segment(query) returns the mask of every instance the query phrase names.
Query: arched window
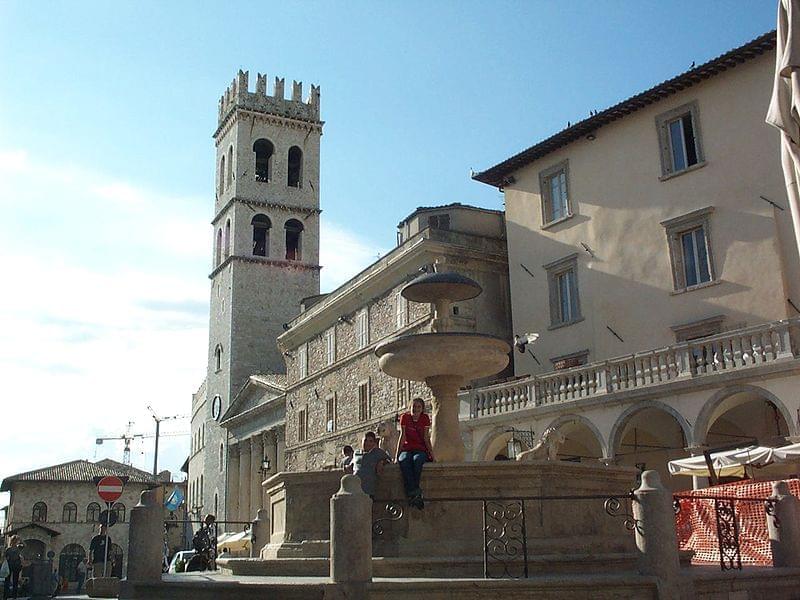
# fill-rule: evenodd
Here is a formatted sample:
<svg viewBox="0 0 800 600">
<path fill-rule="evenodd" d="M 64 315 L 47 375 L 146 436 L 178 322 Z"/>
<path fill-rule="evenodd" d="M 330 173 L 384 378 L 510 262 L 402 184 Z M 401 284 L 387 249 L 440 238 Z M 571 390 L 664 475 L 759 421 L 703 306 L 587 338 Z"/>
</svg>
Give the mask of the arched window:
<svg viewBox="0 0 800 600">
<path fill-rule="evenodd" d="M 297 188 L 302 187 L 302 166 L 303 161 L 302 150 L 296 146 L 289 148 L 288 157 L 287 182 L 288 186 Z"/>
<path fill-rule="evenodd" d="M 215 371 L 218 372 L 221 370 L 222 362 L 222 346 L 218 344 L 214 351 L 215 359 L 214 357 L 215 365 Z"/>
<path fill-rule="evenodd" d="M 225 177 L 226 173 L 225 162 L 225 156 L 223 155 L 220 162 L 219 179 L 219 196 L 225 191 Z"/>
<path fill-rule="evenodd" d="M 215 267 L 220 265 L 222 261 L 222 229 L 220 228 L 217 232 L 215 252 Z"/>
<path fill-rule="evenodd" d="M 43 502 L 38 502 L 34 504 L 32 514 L 32 522 L 47 522 L 47 505 Z"/>
<path fill-rule="evenodd" d="M 69 502 L 64 505 L 62 513 L 62 522 L 67 523 L 77 522 L 77 508 L 76 504 L 72 502 Z"/>
<path fill-rule="evenodd" d="M 233 178 L 233 148 L 232 144 L 229 148 L 228 153 L 227 176 L 227 182 L 226 186 L 229 187 L 231 186 Z"/>
<path fill-rule="evenodd" d="M 65 546 L 61 551 L 59 557 L 59 567 L 58 572 L 60 576 L 65 578 L 69 582 L 74 582 L 78 580 L 77 566 L 82 560 L 86 558 L 86 551 L 81 545 L 72 543 Z"/>
<path fill-rule="evenodd" d="M 252 218 L 253 234 L 253 247 L 252 251 L 254 256 L 269 256 L 269 233 L 271 226 L 271 221 L 266 215 L 258 214 Z"/>
<path fill-rule="evenodd" d="M 88 505 L 86 515 L 86 522 L 90 523 L 94 523 L 99 522 L 100 518 L 101 506 L 97 503 L 93 502 Z"/>
<path fill-rule="evenodd" d="M 285 223 L 286 239 L 286 260 L 301 260 L 301 234 L 303 230 L 303 226 L 301 222 L 295 219 L 290 219 Z"/>
<path fill-rule="evenodd" d="M 224 245 L 225 259 L 231 255 L 231 223 L 230 219 L 227 219 L 225 227 L 224 240 Z"/>
<path fill-rule="evenodd" d="M 272 174 L 272 157 L 274 153 L 274 146 L 269 140 L 263 139 L 258 139 L 253 146 L 253 151 L 255 155 L 255 180 L 261 182 L 270 182 Z"/>
<path fill-rule="evenodd" d="M 218 462 L 218 466 L 220 471 L 222 471 L 224 466 L 224 446 L 221 442 L 219 446 Z"/>
<path fill-rule="evenodd" d="M 117 515 L 117 522 L 121 523 L 125 522 L 126 514 L 126 508 L 124 504 L 118 502 L 113 505 L 112 509 Z"/>
</svg>

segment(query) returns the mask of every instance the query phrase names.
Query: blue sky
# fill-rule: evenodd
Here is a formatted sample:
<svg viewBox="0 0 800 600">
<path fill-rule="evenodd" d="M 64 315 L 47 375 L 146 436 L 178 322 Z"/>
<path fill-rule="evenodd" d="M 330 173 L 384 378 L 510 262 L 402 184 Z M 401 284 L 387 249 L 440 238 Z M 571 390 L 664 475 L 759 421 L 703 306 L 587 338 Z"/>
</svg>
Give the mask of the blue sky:
<svg viewBox="0 0 800 600">
<path fill-rule="evenodd" d="M 496 190 L 469 180 L 469 169 L 482 170 L 579 119 L 773 29 L 777 3 L 769 1 L 685 2 L 606 1 L 492 2 L 35 2 L 0 1 L 0 255 L 6 268 L 0 306 L 0 381 L 5 382 L 2 417 L 5 445 L 0 476 L 75 458 L 121 458 L 121 445 L 94 446 L 96 435 L 122 433 L 130 420 L 134 431 L 152 431 L 145 407 L 150 402 L 162 415 L 188 414 L 191 395 L 204 376 L 214 168 L 213 134 L 218 98 L 239 68 L 264 73 L 321 85 L 324 129 L 321 168 L 323 289 L 330 290 L 394 245 L 394 225 L 417 206 L 460 202 L 501 209 L 503 200 Z M 188 450 L 188 436 L 166 439 L 161 465 L 176 471 Z M 134 463 L 149 466 L 152 440 L 134 444 Z M 187 430 L 188 422 L 175 421 L 166 430 Z"/>
</svg>

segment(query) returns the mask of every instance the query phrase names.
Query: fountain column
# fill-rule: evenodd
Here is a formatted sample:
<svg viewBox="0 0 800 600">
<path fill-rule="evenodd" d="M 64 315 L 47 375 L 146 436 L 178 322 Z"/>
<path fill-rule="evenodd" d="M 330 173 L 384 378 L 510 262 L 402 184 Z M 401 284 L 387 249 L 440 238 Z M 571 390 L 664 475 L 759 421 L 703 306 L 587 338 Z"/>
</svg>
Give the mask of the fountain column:
<svg viewBox="0 0 800 600">
<path fill-rule="evenodd" d="M 463 462 L 465 458 L 465 447 L 460 433 L 458 392 L 464 381 L 464 377 L 448 375 L 429 376 L 425 381 L 433 393 L 431 440 L 435 460 L 441 462 Z"/>
</svg>

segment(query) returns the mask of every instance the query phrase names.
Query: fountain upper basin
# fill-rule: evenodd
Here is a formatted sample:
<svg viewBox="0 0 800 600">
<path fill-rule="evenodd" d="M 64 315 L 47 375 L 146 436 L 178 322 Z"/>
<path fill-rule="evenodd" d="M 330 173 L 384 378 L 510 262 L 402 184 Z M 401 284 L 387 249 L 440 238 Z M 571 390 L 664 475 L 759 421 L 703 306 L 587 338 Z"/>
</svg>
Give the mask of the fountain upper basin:
<svg viewBox="0 0 800 600">
<path fill-rule="evenodd" d="M 468 333 L 440 333 L 410 334 L 390 340 L 378 346 L 375 351 L 381 370 L 392 377 L 418 381 L 424 381 L 430 377 L 445 375 L 460 376 L 467 380 L 477 379 L 495 374 L 505 369 L 509 362 L 510 345 L 503 339 L 488 335 Z"/>
</svg>

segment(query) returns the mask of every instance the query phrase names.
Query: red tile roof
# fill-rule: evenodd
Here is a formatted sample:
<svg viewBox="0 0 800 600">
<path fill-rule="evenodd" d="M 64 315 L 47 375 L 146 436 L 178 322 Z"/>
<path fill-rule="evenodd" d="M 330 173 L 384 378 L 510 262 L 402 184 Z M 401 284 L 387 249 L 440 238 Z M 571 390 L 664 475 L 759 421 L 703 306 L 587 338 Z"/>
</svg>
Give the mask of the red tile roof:
<svg viewBox="0 0 800 600">
<path fill-rule="evenodd" d="M 136 468 L 109 459 L 105 459 L 94 463 L 86 460 L 76 460 L 18 474 L 5 478 L 0 485 L 0 491 L 9 491 L 12 483 L 37 481 L 46 482 L 93 482 L 95 477 L 99 477 L 111 475 L 129 477 L 128 481 L 134 483 L 151 484 L 157 482 L 151 474 Z"/>
</svg>

